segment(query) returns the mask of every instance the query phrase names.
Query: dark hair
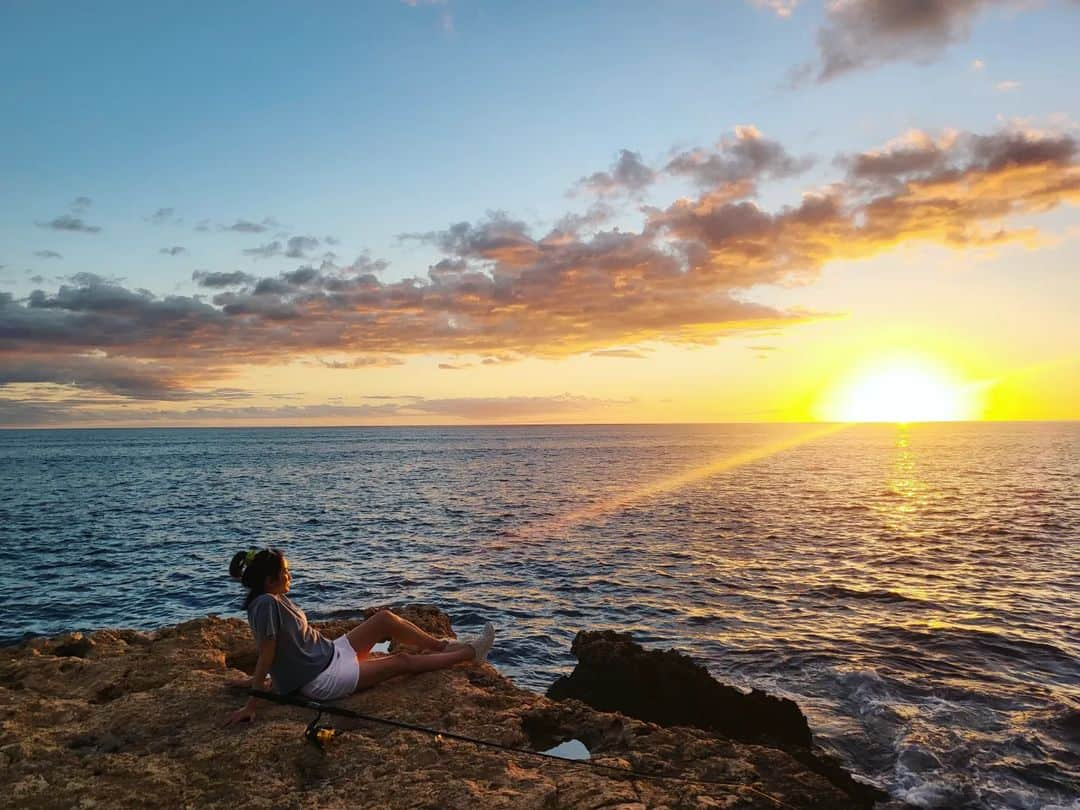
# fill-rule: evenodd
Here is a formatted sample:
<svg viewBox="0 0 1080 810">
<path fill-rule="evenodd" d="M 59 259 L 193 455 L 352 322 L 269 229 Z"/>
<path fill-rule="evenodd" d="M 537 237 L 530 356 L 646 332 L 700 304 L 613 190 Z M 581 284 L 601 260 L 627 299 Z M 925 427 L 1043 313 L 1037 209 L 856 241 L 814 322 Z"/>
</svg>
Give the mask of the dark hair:
<svg viewBox="0 0 1080 810">
<path fill-rule="evenodd" d="M 260 550 L 252 549 L 236 553 L 230 562 L 229 573 L 234 579 L 239 579 L 249 590 L 242 604 L 245 610 L 255 598 L 263 593 L 267 577 L 274 578 L 279 576 L 283 568 L 284 556 L 279 550 L 268 548 Z"/>
</svg>

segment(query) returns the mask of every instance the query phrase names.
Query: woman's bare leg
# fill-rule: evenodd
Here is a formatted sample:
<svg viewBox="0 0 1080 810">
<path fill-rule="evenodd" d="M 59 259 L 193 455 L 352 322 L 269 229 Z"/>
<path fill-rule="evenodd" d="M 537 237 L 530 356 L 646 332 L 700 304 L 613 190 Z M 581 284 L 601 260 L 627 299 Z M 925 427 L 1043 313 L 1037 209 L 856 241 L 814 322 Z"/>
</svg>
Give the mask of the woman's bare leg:
<svg viewBox="0 0 1080 810">
<path fill-rule="evenodd" d="M 450 667 L 462 662 L 475 659 L 475 651 L 467 646 L 452 652 L 423 654 L 399 653 L 365 660 L 361 666 L 357 686 L 357 691 L 369 688 L 387 679 L 401 675 L 431 671 Z"/>
<path fill-rule="evenodd" d="M 388 610 L 380 610 L 347 633 L 350 644 L 359 658 L 365 659 L 374 645 L 387 638 L 428 651 L 438 652 L 444 649 L 446 642 L 432 636 L 414 624 Z"/>
</svg>

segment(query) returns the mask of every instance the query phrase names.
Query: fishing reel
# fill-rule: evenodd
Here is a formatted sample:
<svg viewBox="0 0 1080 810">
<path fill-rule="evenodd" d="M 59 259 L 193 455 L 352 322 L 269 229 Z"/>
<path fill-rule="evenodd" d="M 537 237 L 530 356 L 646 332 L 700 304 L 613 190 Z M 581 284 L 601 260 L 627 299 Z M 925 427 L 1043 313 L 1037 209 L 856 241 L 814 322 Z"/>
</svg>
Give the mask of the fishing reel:
<svg viewBox="0 0 1080 810">
<path fill-rule="evenodd" d="M 336 738 L 337 732 L 335 728 L 327 723 L 320 723 L 322 712 L 321 710 L 317 712 L 316 716 L 308 725 L 305 732 L 305 739 L 321 750 L 322 750 Z"/>
</svg>

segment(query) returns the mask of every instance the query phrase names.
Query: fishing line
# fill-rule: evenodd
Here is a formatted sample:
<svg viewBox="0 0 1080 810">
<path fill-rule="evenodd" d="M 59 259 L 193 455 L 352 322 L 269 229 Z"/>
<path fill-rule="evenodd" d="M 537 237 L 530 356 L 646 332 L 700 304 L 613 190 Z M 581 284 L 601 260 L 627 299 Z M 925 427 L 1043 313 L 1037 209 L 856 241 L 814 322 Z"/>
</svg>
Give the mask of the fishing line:
<svg viewBox="0 0 1080 810">
<path fill-rule="evenodd" d="M 426 727 L 365 714 L 341 707 L 324 704 L 318 701 L 298 696 L 282 695 L 258 689 L 249 689 L 248 693 L 254 697 L 284 705 L 290 705 L 317 711 L 316 717 L 308 726 L 305 736 L 321 748 L 325 740 L 319 736 L 320 728 L 318 722 L 324 713 L 385 725 L 405 730 L 426 734 L 441 739 L 450 739 L 521 755 L 525 755 L 557 761 L 568 765 L 584 767 L 637 778 L 698 784 L 748 791 L 771 801 L 779 807 L 794 808 L 777 797 L 759 789 L 742 783 L 685 776 L 652 774 L 632 769 L 581 760 L 573 760 L 551 754 L 510 746 Z"/>
</svg>

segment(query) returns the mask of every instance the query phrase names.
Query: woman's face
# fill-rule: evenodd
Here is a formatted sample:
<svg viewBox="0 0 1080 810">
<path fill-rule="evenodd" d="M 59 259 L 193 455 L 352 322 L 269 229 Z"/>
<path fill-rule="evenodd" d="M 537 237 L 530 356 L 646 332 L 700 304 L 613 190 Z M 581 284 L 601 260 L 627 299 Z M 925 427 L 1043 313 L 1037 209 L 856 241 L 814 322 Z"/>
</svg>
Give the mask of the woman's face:
<svg viewBox="0 0 1080 810">
<path fill-rule="evenodd" d="M 283 594 L 289 591 L 291 584 L 291 573 L 288 561 L 283 558 L 281 570 L 277 578 L 273 579 L 268 577 L 267 582 L 266 593 Z"/>
</svg>

